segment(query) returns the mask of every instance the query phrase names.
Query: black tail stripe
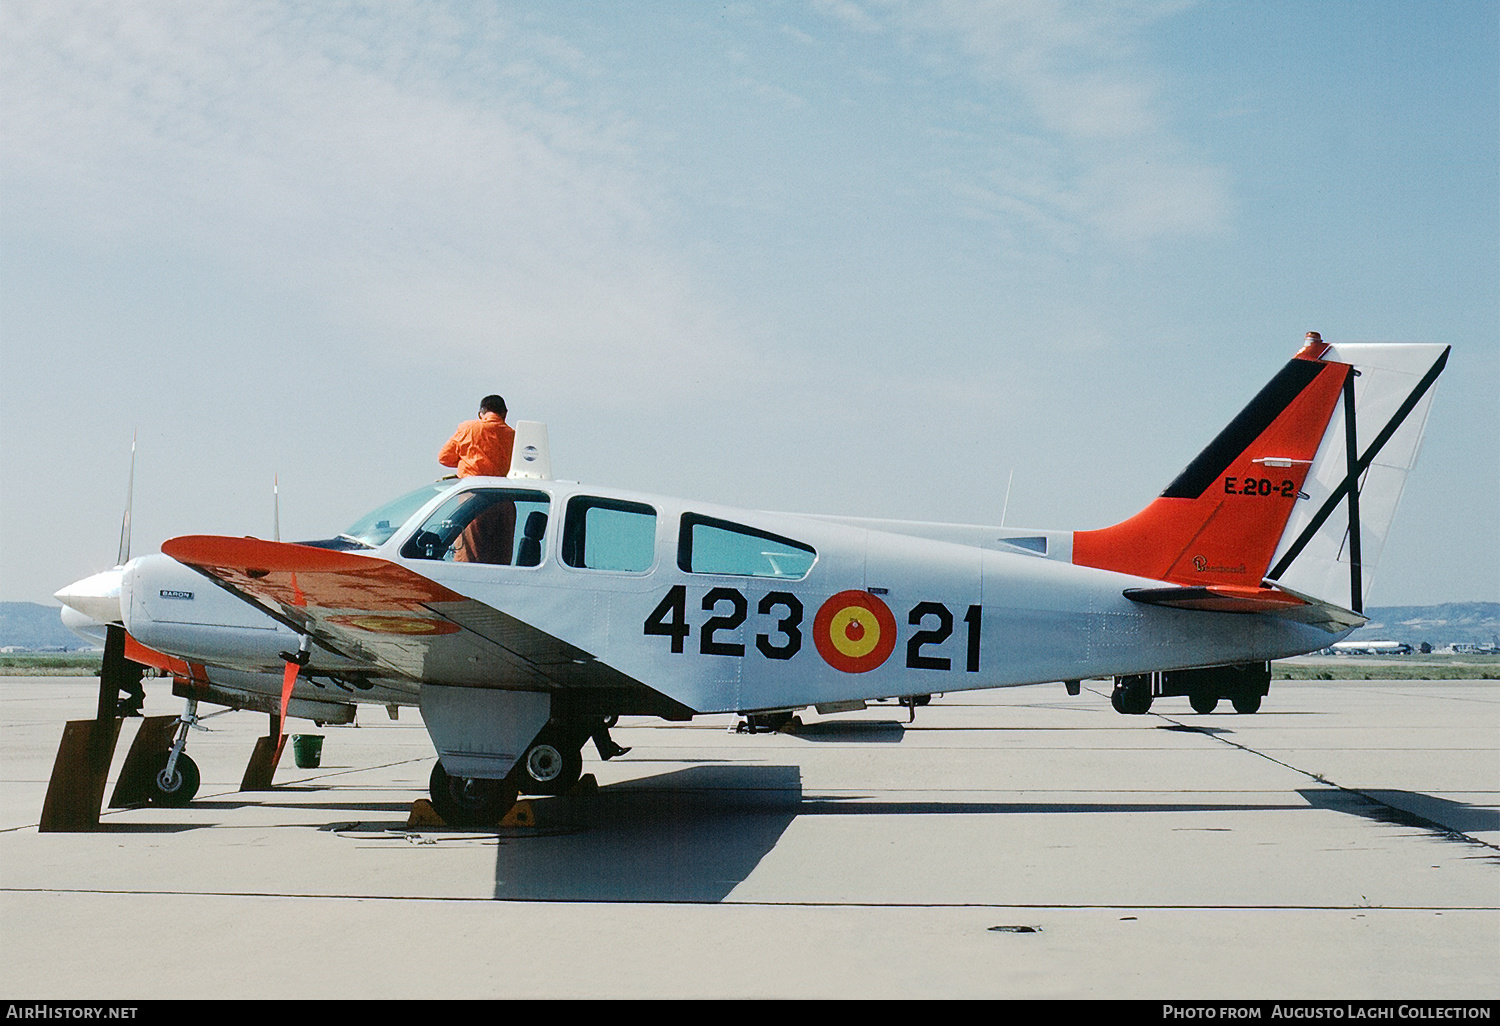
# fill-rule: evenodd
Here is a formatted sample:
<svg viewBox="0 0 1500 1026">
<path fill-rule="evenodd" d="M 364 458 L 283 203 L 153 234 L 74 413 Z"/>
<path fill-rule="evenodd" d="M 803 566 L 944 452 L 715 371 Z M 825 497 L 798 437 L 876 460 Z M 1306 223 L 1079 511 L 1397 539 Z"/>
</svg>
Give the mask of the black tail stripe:
<svg viewBox="0 0 1500 1026">
<path fill-rule="evenodd" d="M 1283 557 L 1267 574 L 1267 579 L 1277 580 L 1301 553 L 1347 493 L 1402 424 L 1430 388 L 1445 367 L 1450 350 L 1446 347 L 1442 354 L 1420 381 L 1357 463 L 1335 489 Z"/>
<path fill-rule="evenodd" d="M 1358 613 L 1362 613 L 1361 565 L 1362 561 L 1359 509 L 1359 492 L 1357 488 L 1346 489 L 1348 497 L 1349 546 L 1351 577 L 1349 608 Z M 1355 468 L 1358 464 L 1356 399 L 1353 374 L 1345 377 L 1343 388 L 1345 438 L 1346 444 L 1346 475 L 1357 475 Z"/>
<path fill-rule="evenodd" d="M 1243 451 L 1259 437 L 1303 391 L 1326 365 L 1316 361 L 1292 359 L 1163 492 L 1161 497 L 1195 499 L 1203 493 Z"/>
</svg>

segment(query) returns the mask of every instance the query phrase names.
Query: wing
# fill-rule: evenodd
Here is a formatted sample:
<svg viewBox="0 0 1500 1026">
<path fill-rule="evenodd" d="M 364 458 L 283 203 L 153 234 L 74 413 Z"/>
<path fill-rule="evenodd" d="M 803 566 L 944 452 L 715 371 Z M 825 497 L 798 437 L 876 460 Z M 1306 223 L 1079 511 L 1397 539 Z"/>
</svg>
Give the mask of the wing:
<svg viewBox="0 0 1500 1026">
<path fill-rule="evenodd" d="M 643 689 L 647 686 L 597 660 L 592 654 L 489 605 L 463 595 L 391 561 L 353 553 L 247 538 L 184 536 L 164 542 L 162 551 L 327 649 L 376 666 L 389 673 L 424 683 L 483 686 L 522 690 L 573 688 Z"/>
<path fill-rule="evenodd" d="M 1333 634 L 1343 633 L 1368 621 L 1366 617 L 1333 604 L 1280 587 L 1248 587 L 1233 585 L 1210 585 L 1124 589 L 1125 598 L 1138 603 L 1201 611 L 1268 615 L 1309 624 Z"/>
</svg>

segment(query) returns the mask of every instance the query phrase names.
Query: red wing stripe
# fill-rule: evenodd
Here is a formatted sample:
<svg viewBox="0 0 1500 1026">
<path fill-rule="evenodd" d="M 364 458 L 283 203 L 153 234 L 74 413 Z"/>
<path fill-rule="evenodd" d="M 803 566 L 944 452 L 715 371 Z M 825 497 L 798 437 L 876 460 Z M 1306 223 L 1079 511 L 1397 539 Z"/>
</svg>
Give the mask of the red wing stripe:
<svg viewBox="0 0 1500 1026">
<path fill-rule="evenodd" d="M 307 546 L 250 539 L 209 536 L 187 536 L 167 540 L 161 550 L 176 560 L 199 569 L 245 593 L 276 605 L 376 612 L 422 610 L 428 603 L 464 601 L 464 597 L 440 584 L 383 559 Z"/>
</svg>

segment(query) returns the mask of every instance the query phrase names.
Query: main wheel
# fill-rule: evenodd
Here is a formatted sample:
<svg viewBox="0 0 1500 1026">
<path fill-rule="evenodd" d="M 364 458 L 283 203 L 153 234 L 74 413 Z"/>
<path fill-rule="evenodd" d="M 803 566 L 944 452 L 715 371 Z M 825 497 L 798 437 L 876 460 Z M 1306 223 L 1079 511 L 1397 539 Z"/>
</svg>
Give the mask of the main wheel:
<svg viewBox="0 0 1500 1026">
<path fill-rule="evenodd" d="M 1190 704 L 1194 711 L 1200 714 L 1209 714 L 1213 712 L 1219 701 L 1218 695 L 1211 692 L 1194 692 L 1189 695 Z"/>
<path fill-rule="evenodd" d="M 161 756 L 157 770 L 151 777 L 148 787 L 147 798 L 153 804 L 166 807 L 179 808 L 188 805 L 195 796 L 200 786 L 200 772 L 194 761 L 185 753 L 179 754 L 171 775 L 166 771 L 170 755 L 169 751 Z"/>
<path fill-rule="evenodd" d="M 1237 713 L 1246 714 L 1253 714 L 1259 710 L 1262 699 L 1262 695 L 1251 693 L 1231 695 L 1232 705 Z"/>
<path fill-rule="evenodd" d="M 520 791 L 528 794 L 559 795 L 569 790 L 579 780 L 582 770 L 582 751 L 543 737 L 528 747 L 514 775 Z"/>
<path fill-rule="evenodd" d="M 449 825 L 486 827 L 496 825 L 516 802 L 517 788 L 507 780 L 450 776 L 439 759 L 430 775 L 429 792 L 434 809 Z"/>
<path fill-rule="evenodd" d="M 1112 693 L 1111 702 L 1116 711 L 1125 714 L 1135 715 L 1148 713 L 1152 703 L 1150 678 L 1144 675 L 1123 678 Z"/>
</svg>

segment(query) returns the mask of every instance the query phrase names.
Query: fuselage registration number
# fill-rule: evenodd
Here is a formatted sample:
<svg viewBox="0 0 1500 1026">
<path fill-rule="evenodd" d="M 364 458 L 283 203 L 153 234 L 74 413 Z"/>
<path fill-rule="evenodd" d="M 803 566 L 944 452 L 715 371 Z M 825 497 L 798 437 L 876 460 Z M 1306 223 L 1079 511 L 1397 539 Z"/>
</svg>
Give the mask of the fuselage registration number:
<svg viewBox="0 0 1500 1026">
<path fill-rule="evenodd" d="M 895 618 L 880 598 L 872 593 L 849 591 L 830 597 L 819 607 L 809 628 L 805 623 L 805 606 L 798 596 L 788 591 L 769 591 L 756 602 L 754 626 L 762 627 L 753 637 L 753 647 L 763 659 L 790 660 L 804 648 L 805 633 L 812 633 L 816 649 L 829 664 L 846 672 L 866 672 L 884 663 L 897 645 Z M 750 602 L 737 587 L 712 587 L 702 597 L 701 612 L 711 614 L 695 625 L 690 620 L 686 585 L 673 585 L 643 622 L 643 635 L 668 638 L 672 654 L 685 654 L 696 629 L 698 654 L 744 658 L 749 646 L 735 633 L 751 619 Z M 905 641 L 905 666 L 912 669 L 980 671 L 982 606 L 968 605 L 960 621 L 944 602 L 922 600 L 909 609 L 905 622 L 915 628 Z"/>
</svg>

